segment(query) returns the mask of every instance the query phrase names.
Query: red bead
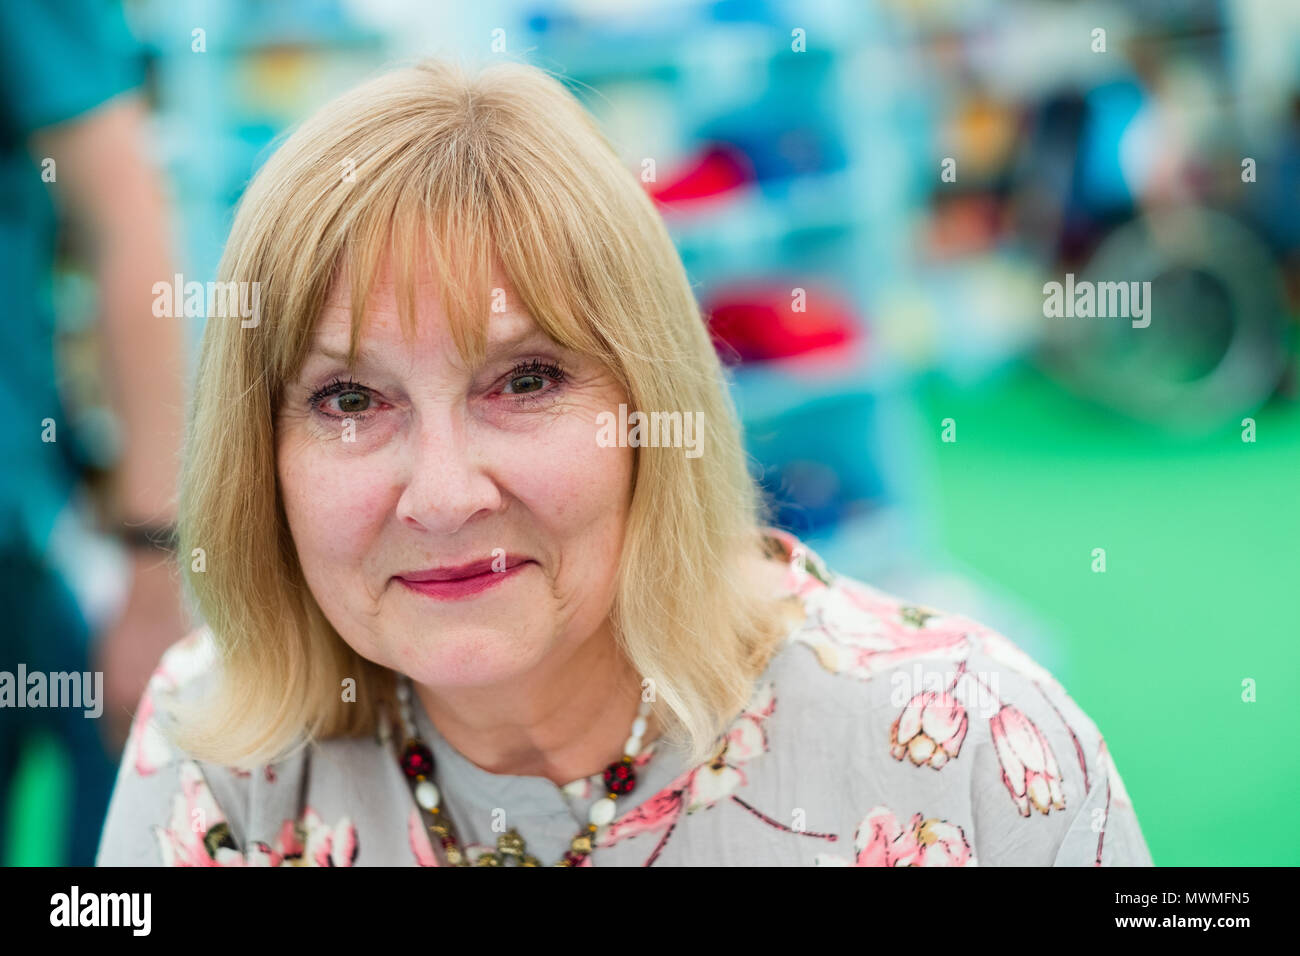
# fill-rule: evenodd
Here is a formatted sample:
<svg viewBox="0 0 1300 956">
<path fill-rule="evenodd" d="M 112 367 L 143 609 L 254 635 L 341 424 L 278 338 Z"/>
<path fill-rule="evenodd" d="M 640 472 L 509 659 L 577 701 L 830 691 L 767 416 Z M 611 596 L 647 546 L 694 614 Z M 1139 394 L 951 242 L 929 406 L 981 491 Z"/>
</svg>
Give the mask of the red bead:
<svg viewBox="0 0 1300 956">
<path fill-rule="evenodd" d="M 408 777 L 429 776 L 433 768 L 433 756 L 428 747 L 417 741 L 409 741 L 404 749 L 400 759 L 401 766 Z"/>
<path fill-rule="evenodd" d="M 584 858 L 583 855 L 575 853 L 574 851 L 570 850 L 571 851 L 566 851 L 563 858 L 571 866 L 580 866 L 583 862 Z"/>
<path fill-rule="evenodd" d="M 631 764 L 625 761 L 620 761 L 610 765 L 604 770 L 603 778 L 607 792 L 621 795 L 631 792 L 636 782 L 636 777 Z"/>
</svg>

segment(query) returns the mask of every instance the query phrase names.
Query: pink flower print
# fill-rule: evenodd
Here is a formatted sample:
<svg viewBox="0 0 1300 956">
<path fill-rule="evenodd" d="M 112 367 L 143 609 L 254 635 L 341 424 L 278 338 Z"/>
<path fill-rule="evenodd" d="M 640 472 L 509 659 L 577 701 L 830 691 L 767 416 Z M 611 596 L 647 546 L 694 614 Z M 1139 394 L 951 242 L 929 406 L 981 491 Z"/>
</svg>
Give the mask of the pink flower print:
<svg viewBox="0 0 1300 956">
<path fill-rule="evenodd" d="M 249 865 L 310 867 L 353 866 L 359 848 L 354 824 L 346 816 L 333 826 L 326 824 L 315 810 L 308 806 L 299 821 L 288 819 L 283 822 L 274 845 L 269 846 L 263 842 L 255 843 L 249 854 Z"/>
<path fill-rule="evenodd" d="M 154 720 L 154 688 L 152 681 L 141 700 L 126 747 L 127 751 L 131 756 L 131 767 L 139 776 L 148 776 L 173 760 L 176 754 Z"/>
<path fill-rule="evenodd" d="M 724 736 L 719 750 L 712 760 L 698 767 L 691 773 L 687 789 L 686 812 L 690 813 L 711 806 L 745 784 L 746 778 L 741 765 L 766 752 L 768 743 L 761 723 L 775 711 L 774 689 L 770 681 L 756 689 L 747 709 L 738 716 Z"/>
<path fill-rule="evenodd" d="M 294 820 L 286 819 L 282 824 L 276 840 L 276 847 L 279 853 L 283 856 L 295 859 L 302 857 L 304 847 L 301 833 Z"/>
<path fill-rule="evenodd" d="M 213 664 L 213 652 L 205 631 L 199 630 L 169 647 L 163 654 L 148 683 L 132 726 L 126 747 L 133 770 L 141 776 L 148 776 L 174 761 L 178 755 L 156 720 L 158 697 L 174 691 L 203 672 Z"/>
<path fill-rule="evenodd" d="M 285 820 L 273 846 L 259 840 L 254 842 L 246 858 L 236 847 L 227 821 L 216 803 L 197 763 L 186 760 L 178 767 L 182 791 L 174 797 L 172 817 L 167 828 L 154 826 L 164 865 L 171 866 L 352 866 L 359 851 L 355 828 L 346 816 L 335 826 L 326 825 L 310 806 L 299 821 Z"/>
<path fill-rule="evenodd" d="M 767 537 L 775 539 L 783 551 L 787 566 L 786 573 L 782 581 L 782 591 L 802 598 L 831 585 L 835 578 L 819 555 L 793 535 L 779 529 L 771 528 L 766 531 Z"/>
<path fill-rule="evenodd" d="M 598 837 L 598 846 L 607 847 L 642 833 L 671 827 L 684 805 L 685 795 L 695 771 L 691 771 L 671 783 L 658 793 L 608 826 L 602 837 Z"/>
<path fill-rule="evenodd" d="M 937 657 L 953 659 L 966 657 L 971 647 L 964 620 L 955 618 L 940 618 L 950 626 L 917 626 L 914 621 L 936 622 L 919 609 L 902 606 L 867 589 L 857 589 L 846 579 L 841 578 L 835 587 L 822 590 L 804 599 L 809 624 L 792 639 L 810 645 L 823 667 L 832 673 L 843 674 L 866 680 L 907 660 Z"/>
<path fill-rule="evenodd" d="M 977 862 L 970 845 L 961 827 L 937 818 L 923 819 L 922 813 L 915 813 L 910 820 L 909 828 L 905 833 L 892 811 L 882 805 L 869 810 L 855 831 L 854 844 L 857 855 L 853 862 L 833 854 L 818 854 L 814 864 L 824 866 L 976 866 Z"/>
<path fill-rule="evenodd" d="M 434 867 L 439 866 L 428 832 L 423 824 L 419 810 L 412 808 L 408 820 L 408 836 L 413 853 L 419 866 L 426 867 Z"/>
<path fill-rule="evenodd" d="M 153 830 L 158 842 L 164 866 L 244 866 L 245 859 L 235 846 L 227 821 L 217 805 L 197 764 L 186 760 L 178 768 L 182 792 L 174 796 L 172 816 L 167 827 L 154 826 Z"/>
<path fill-rule="evenodd" d="M 278 867 L 283 865 L 283 856 L 263 841 L 256 841 L 248 853 L 246 859 L 246 865 L 250 867 Z"/>
<path fill-rule="evenodd" d="M 160 674 L 170 688 L 176 688 L 205 672 L 215 664 L 217 660 L 210 633 L 206 628 L 200 628 L 168 648 L 161 657 L 155 676 Z"/>
<path fill-rule="evenodd" d="M 267 764 L 263 766 L 263 775 L 265 780 L 269 783 L 274 783 L 277 778 L 272 764 Z M 231 772 L 236 776 L 241 778 L 248 779 L 252 777 L 252 771 L 247 769 L 231 768 Z"/>
<path fill-rule="evenodd" d="M 912 643 L 919 637 L 918 632 L 932 633 L 958 631 L 963 633 L 971 629 L 975 623 L 967 619 L 921 605 L 905 603 L 893 596 L 851 578 L 840 578 L 836 588 L 849 603 L 878 622 L 877 632 L 893 637 L 897 643 Z"/>
<path fill-rule="evenodd" d="M 612 823 L 597 838 L 597 846 L 606 847 L 645 832 L 671 828 L 682 811 L 690 813 L 711 807 L 745 784 L 746 778 L 741 766 L 767 750 L 767 743 L 762 724 L 775 710 L 774 685 L 769 681 L 757 688 L 746 710 L 737 717 L 723 737 L 718 750 L 711 760 L 684 773 L 664 787 L 661 791 Z"/>
<path fill-rule="evenodd" d="M 316 812 L 309 807 L 300 821 L 284 820 L 274 845 L 256 841 L 247 856 L 248 866 L 353 866 L 358 849 L 355 828 L 345 816 L 334 828 L 324 824 Z"/>
<path fill-rule="evenodd" d="M 937 770 L 944 766 L 949 759 L 958 756 L 968 728 L 968 719 L 965 707 L 950 694 L 927 691 L 912 696 L 892 725 L 890 732 L 891 754 L 900 762 L 906 754 L 915 766 L 927 765 Z"/>
<path fill-rule="evenodd" d="M 1025 714 L 1013 706 L 1004 705 L 990 720 L 993 741 L 1002 769 L 1003 780 L 1022 816 L 1031 816 L 1031 805 L 1046 815 L 1050 809 L 1065 810 L 1065 802 L 1059 767 L 1048 740 Z"/>
<path fill-rule="evenodd" d="M 307 807 L 296 829 L 297 845 L 301 846 L 301 857 L 295 862 L 286 855 L 286 863 L 299 866 L 338 867 L 353 866 L 358 849 L 355 827 L 346 816 L 333 826 L 325 823 L 313 808 Z"/>
</svg>

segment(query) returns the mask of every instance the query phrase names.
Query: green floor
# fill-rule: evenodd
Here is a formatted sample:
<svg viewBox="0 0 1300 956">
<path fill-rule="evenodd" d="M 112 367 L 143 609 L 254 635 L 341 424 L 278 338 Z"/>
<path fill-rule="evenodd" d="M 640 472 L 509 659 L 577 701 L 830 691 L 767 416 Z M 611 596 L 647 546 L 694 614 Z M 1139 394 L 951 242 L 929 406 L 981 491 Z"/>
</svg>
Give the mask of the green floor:
<svg viewBox="0 0 1300 956">
<path fill-rule="evenodd" d="M 1258 413 L 1258 442 L 1242 444 L 1237 429 L 1188 445 L 1082 405 L 1022 366 L 975 392 L 928 384 L 922 402 L 927 421 L 957 420 L 958 442 L 934 447 L 939 517 L 947 550 L 1015 595 L 1069 641 L 1057 676 L 1104 733 L 1132 798 L 1157 865 L 1300 864 L 1300 818 L 1292 808 L 1300 784 L 1300 754 L 1292 744 L 1300 718 L 1300 627 L 1296 594 L 1300 576 L 1300 407 L 1278 407 Z M 63 851 L 55 821 L 62 817 L 68 780 L 60 753 L 48 742 L 26 755 L 11 830 L 15 837 L 10 863 L 45 865 L 60 862 Z M 1093 574 L 1091 552 L 1106 548 L 1107 571 Z M 1257 702 L 1242 702 L 1242 681 L 1255 681 Z"/>
<path fill-rule="evenodd" d="M 935 447 L 942 526 L 947 550 L 1000 584 L 1057 627 L 1068 643 L 1057 676 L 1103 732 L 1129 791 L 1157 866 L 1300 864 L 1300 819 L 1293 809 L 1300 784 L 1300 754 L 1293 745 L 1300 707 L 1295 690 L 1300 673 L 1300 408 L 1278 405 L 1257 413 L 1257 443 L 1242 443 L 1238 427 L 1197 443 L 1178 442 L 1083 405 L 1023 367 L 976 393 L 930 384 L 922 400 L 927 420 L 957 419 L 958 442 Z M 1107 571 L 1092 573 L 1091 552 L 1106 548 Z M 1256 703 L 1243 703 L 1243 680 L 1255 681 Z"/>
</svg>

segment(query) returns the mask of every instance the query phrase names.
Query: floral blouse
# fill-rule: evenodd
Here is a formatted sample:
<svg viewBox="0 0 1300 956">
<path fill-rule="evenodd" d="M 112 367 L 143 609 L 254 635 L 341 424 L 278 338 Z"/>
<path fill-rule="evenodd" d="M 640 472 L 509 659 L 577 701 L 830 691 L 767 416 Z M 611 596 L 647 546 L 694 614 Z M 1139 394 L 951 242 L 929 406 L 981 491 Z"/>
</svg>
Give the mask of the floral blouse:
<svg viewBox="0 0 1300 956">
<path fill-rule="evenodd" d="M 768 529 L 788 564 L 784 586 L 802 602 L 805 618 L 787 636 L 708 761 L 696 766 L 662 740 L 651 741 L 635 761 L 638 786 L 616 804 L 616 818 L 598 830 L 585 866 L 798 866 L 1153 865 L 1133 808 L 1101 733 L 1055 679 L 1009 640 L 972 620 L 903 601 L 828 570 L 820 557 L 788 533 Z M 446 866 L 396 757 L 401 734 L 387 725 L 374 737 L 315 742 L 284 761 L 248 769 L 212 765 L 177 751 L 163 733 L 168 698 L 200 687 L 215 659 L 207 632 L 200 631 L 165 652 L 138 709 L 106 819 L 97 865 L 254 866 Z M 562 787 L 543 777 L 491 774 L 448 745 L 413 698 L 415 729 L 435 755 L 435 780 L 470 862 L 496 849 L 498 835 L 513 827 L 543 864 L 560 859 L 603 790 L 599 773 Z"/>
</svg>

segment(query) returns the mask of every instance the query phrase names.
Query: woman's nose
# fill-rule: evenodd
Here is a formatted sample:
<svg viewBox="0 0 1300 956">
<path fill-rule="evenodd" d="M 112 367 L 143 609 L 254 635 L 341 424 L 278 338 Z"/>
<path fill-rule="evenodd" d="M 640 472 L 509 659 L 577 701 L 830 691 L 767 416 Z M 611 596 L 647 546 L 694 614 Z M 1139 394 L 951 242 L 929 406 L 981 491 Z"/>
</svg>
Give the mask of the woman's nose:
<svg viewBox="0 0 1300 956">
<path fill-rule="evenodd" d="M 464 415 L 449 407 L 421 413 L 405 445 L 405 483 L 396 507 L 397 518 L 407 527 L 442 534 L 453 534 L 480 512 L 491 513 L 501 506 L 501 493 L 477 454 L 472 428 Z"/>
</svg>

